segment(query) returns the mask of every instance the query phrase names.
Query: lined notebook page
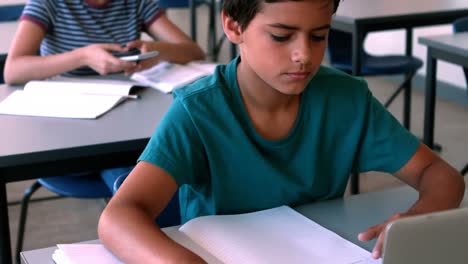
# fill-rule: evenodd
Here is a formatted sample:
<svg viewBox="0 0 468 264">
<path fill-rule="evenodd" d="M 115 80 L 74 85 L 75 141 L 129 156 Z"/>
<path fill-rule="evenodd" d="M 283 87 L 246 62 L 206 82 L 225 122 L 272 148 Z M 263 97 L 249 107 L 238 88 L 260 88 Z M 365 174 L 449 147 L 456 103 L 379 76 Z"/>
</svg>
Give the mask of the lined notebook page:
<svg viewBox="0 0 468 264">
<path fill-rule="evenodd" d="M 101 80 L 89 81 L 91 80 L 85 80 L 81 82 L 67 81 L 31 81 L 26 84 L 23 91 L 32 92 L 36 92 L 42 94 L 47 94 L 51 95 L 64 94 L 70 95 L 83 94 L 116 95 L 123 96 L 129 95 L 130 91 L 134 85 L 128 82 L 121 82 Z"/>
<path fill-rule="evenodd" d="M 372 259 L 370 253 L 301 215 L 289 207 L 284 206 L 248 214 L 217 216 L 207 216 L 194 219 L 183 225 L 179 230 L 224 263 L 305 263 L 350 264 L 381 263 Z"/>
</svg>

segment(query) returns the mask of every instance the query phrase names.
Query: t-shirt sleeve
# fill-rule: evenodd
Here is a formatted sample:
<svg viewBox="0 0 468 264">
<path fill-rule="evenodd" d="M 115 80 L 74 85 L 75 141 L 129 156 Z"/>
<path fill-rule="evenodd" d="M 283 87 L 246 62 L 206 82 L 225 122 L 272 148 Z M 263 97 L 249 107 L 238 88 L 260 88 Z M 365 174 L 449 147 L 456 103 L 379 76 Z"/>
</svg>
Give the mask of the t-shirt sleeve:
<svg viewBox="0 0 468 264">
<path fill-rule="evenodd" d="M 400 123 L 367 89 L 366 100 L 366 118 L 362 133 L 360 145 L 355 165 L 355 171 L 361 172 L 372 171 L 380 171 L 390 173 L 394 173 L 404 166 L 415 153 L 420 143 L 418 139 L 400 124 Z"/>
<path fill-rule="evenodd" d="M 142 17 L 144 24 L 145 28 L 148 29 L 151 25 L 154 22 L 163 14 L 163 10 L 160 8 L 159 1 L 157 0 L 143 0 L 141 1 L 140 10 L 140 16 Z"/>
<path fill-rule="evenodd" d="M 180 187 L 185 184 L 195 184 L 203 181 L 203 177 L 208 176 L 206 172 L 207 165 L 207 161 L 202 142 L 191 119 L 182 102 L 176 98 L 165 116 L 156 129 L 145 149 L 137 161 L 144 161 L 149 162 L 161 168 L 173 177 Z"/>
<path fill-rule="evenodd" d="M 50 1 L 38 0 L 29 0 L 25 6 L 22 13 L 20 20 L 26 20 L 35 23 L 46 31 L 51 30 L 53 23 L 53 19 L 54 9 Z"/>
</svg>

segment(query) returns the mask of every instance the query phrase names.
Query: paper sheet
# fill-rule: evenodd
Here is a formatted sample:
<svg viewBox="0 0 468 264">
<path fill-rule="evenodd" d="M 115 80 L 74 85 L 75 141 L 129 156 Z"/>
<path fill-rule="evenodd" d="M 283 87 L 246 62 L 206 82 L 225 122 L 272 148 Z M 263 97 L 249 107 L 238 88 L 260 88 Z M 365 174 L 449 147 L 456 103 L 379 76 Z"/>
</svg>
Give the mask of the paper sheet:
<svg viewBox="0 0 468 264">
<path fill-rule="evenodd" d="M 110 253 L 103 245 L 99 244 L 58 244 L 58 249 L 54 253 L 52 257 L 54 261 L 58 264 L 124 264 L 120 260 Z"/>
<path fill-rule="evenodd" d="M 246 263 L 250 264 L 263 263 L 289 263 L 358 264 L 382 263 L 380 260 L 373 260 L 369 252 L 346 240 L 303 216 L 287 206 L 247 214 L 220 216 L 209 216 L 193 219 L 181 227 L 180 231 L 184 233 L 199 245 L 224 263 Z"/>
</svg>

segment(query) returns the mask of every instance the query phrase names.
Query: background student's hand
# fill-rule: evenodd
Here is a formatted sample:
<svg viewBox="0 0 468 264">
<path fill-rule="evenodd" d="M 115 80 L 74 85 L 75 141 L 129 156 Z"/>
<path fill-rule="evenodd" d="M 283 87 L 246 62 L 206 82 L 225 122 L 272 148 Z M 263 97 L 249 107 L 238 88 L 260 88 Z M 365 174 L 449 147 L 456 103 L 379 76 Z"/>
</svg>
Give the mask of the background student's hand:
<svg viewBox="0 0 468 264">
<path fill-rule="evenodd" d="M 377 240 L 374 247 L 372 251 L 372 257 L 375 259 L 382 257 L 383 244 L 385 239 L 385 233 L 387 224 L 388 225 L 392 222 L 398 219 L 410 216 L 413 214 L 405 213 L 398 213 L 400 214 L 395 214 L 391 216 L 388 220 L 381 224 L 374 226 L 370 227 L 369 229 L 362 233 L 358 234 L 358 239 L 361 241 L 366 242 L 374 239 L 377 238 Z"/>
<path fill-rule="evenodd" d="M 92 68 L 101 75 L 105 75 L 111 73 L 133 71 L 139 66 L 134 62 L 124 61 L 112 55 L 111 52 L 114 51 L 123 52 L 128 51 L 129 47 L 123 47 L 117 44 L 93 44 L 79 49 L 84 55 L 85 64 Z"/>
<path fill-rule="evenodd" d="M 157 42 L 152 41 L 148 41 L 136 40 L 131 42 L 127 43 L 126 47 L 129 48 L 137 48 L 141 51 L 141 55 L 142 54 L 153 51 L 158 51 L 156 47 L 157 46 Z M 160 55 L 151 58 L 139 61 L 137 64 L 137 66 L 131 69 L 126 70 L 125 73 L 128 75 L 133 73 L 134 72 L 143 70 L 147 69 L 160 62 Z"/>
</svg>

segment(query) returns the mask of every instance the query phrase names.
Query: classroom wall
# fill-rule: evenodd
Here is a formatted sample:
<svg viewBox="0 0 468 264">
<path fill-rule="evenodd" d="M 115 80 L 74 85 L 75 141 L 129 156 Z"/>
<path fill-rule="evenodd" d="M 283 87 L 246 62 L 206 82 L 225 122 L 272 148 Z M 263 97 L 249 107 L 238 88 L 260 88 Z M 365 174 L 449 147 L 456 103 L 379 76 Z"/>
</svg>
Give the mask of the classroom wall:
<svg viewBox="0 0 468 264">
<path fill-rule="evenodd" d="M 371 53 L 378 54 L 398 53 L 403 55 L 405 48 L 405 34 L 403 30 L 397 30 L 395 31 L 389 31 L 373 33 L 368 34 L 365 45 L 366 50 Z M 461 90 L 467 90 L 466 83 L 461 67 L 444 62 L 438 62 L 437 79 L 452 85 Z M 419 28 L 415 29 L 413 35 L 413 54 L 426 62 L 426 48 L 418 43 L 418 37 L 423 36 L 452 33 L 451 25 L 442 25 L 444 26 L 439 26 Z M 8 51 L 12 38 L 16 29 L 16 23 L 0 23 L 0 53 L 4 53 Z M 1 0 L 0 6 L 22 3 L 26 3 L 26 0 Z M 425 77 L 425 65 L 418 73 L 418 74 Z"/>
</svg>

